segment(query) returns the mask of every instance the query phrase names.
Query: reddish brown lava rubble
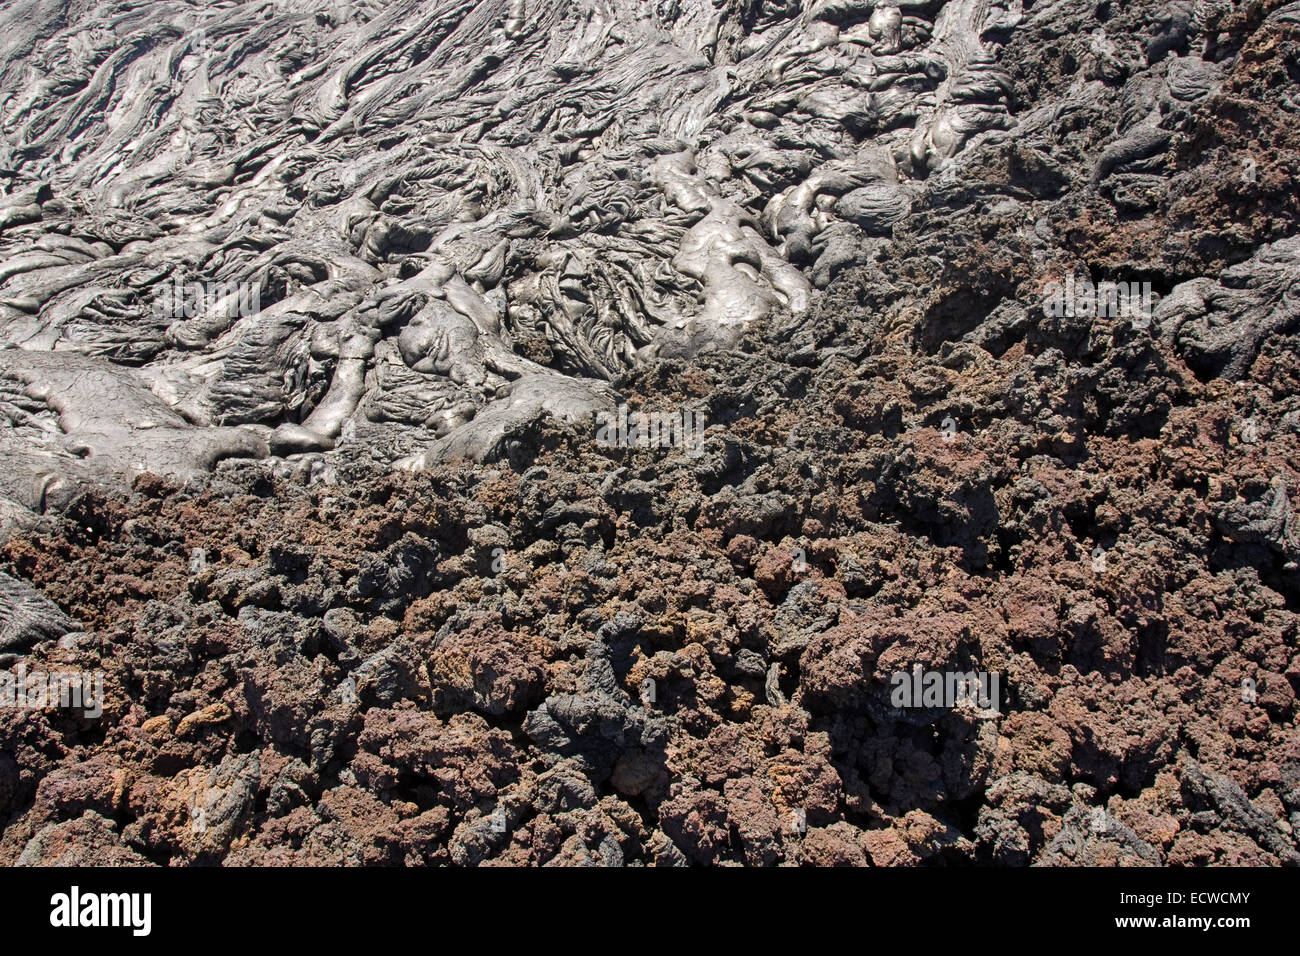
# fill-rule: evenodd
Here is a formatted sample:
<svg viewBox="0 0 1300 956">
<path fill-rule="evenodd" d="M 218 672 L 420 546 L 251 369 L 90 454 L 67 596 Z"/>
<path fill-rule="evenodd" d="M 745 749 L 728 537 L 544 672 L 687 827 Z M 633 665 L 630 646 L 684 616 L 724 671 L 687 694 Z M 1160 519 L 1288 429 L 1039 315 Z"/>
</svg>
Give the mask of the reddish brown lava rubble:
<svg viewBox="0 0 1300 956">
<path fill-rule="evenodd" d="M 1295 322 L 1225 349 L 1105 319 L 1040 317 L 1043 284 L 1076 263 L 1151 276 L 1162 293 L 1190 277 L 1236 267 L 1258 246 L 1294 233 L 1300 131 L 1276 106 L 1297 50 L 1296 27 L 1260 25 L 1273 4 L 1252 4 L 1224 28 L 1246 51 L 1216 97 L 1192 110 L 1142 208 L 1085 188 L 1091 143 L 1063 116 L 1052 155 L 989 144 L 971 163 L 972 176 L 902 223 L 877 261 L 841 270 L 812 319 L 754 328 L 735 353 L 661 363 L 617 383 L 635 408 L 702 407 L 710 424 L 702 455 L 602 448 L 583 430 L 544 422 L 514 436 L 514 462 L 388 475 L 355 461 L 337 484 L 292 482 L 261 465 L 231 463 L 183 487 L 146 474 L 128 495 L 83 494 L 50 532 L 14 537 L 2 547 L 5 570 L 36 585 L 85 628 L 84 634 L 35 646 L 26 667 L 105 672 L 103 717 L 0 708 L 0 863 L 251 864 L 1297 864 L 1300 817 L 1300 518 L 1300 363 Z M 889 676 L 915 667 L 1000 673 L 1001 712 L 892 709 Z M 1017 85 L 1038 100 L 1057 95 L 1088 62 L 1085 37 L 1022 35 Z M 995 200 L 1010 191 L 1037 201 L 1058 244 L 1045 260 Z M 1240 182 L 1240 155 L 1259 153 L 1259 183 Z"/>
</svg>

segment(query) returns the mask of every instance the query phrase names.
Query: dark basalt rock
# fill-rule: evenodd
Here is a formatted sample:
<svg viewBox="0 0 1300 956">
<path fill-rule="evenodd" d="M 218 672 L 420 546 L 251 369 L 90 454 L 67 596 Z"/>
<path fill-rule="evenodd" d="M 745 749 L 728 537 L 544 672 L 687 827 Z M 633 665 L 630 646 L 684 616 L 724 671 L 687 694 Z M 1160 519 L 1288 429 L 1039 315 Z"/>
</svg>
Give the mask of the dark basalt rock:
<svg viewBox="0 0 1300 956">
<path fill-rule="evenodd" d="M 1295 865 L 1300 862 L 1300 532 L 1292 507 L 1300 488 L 1299 3 L 1022 3 L 1017 0 L 252 0 L 219 4 L 12 1 L 0 11 L 0 670 L 100 674 L 102 715 L 0 705 L 0 864 L 657 865 Z M 891 685 L 914 670 L 998 675 L 997 706 L 900 705 Z M 1064 285 L 1145 289 L 1150 314 L 1051 303 Z M 610 421 L 640 413 L 675 415 L 673 431 L 609 431 Z"/>
<path fill-rule="evenodd" d="M 41 641 L 56 640 L 67 634 L 81 630 L 77 624 L 55 604 L 27 582 L 0 572 L 0 654 L 22 651 Z"/>
</svg>

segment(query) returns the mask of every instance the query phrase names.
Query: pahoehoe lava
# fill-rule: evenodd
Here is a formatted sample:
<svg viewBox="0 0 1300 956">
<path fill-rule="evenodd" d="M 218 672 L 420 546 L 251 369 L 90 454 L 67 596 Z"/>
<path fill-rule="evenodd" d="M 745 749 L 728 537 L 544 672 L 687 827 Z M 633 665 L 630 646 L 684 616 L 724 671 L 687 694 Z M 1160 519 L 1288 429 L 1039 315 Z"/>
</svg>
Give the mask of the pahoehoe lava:
<svg viewBox="0 0 1300 956">
<path fill-rule="evenodd" d="M 1011 0 L 149 0 L 9 0 L 0 11 L 0 863 L 526 865 L 1300 864 L 1300 524 L 1291 505 L 1300 491 L 1300 2 Z M 103 674 L 103 714 L 5 703 L 19 669 Z M 996 706 L 897 706 L 893 678 L 915 671 L 999 676 Z M 700 445 L 600 441 L 596 424 L 632 410 L 695 414 Z M 1104 283 L 1145 290 L 1150 313 L 1099 308 Z"/>
</svg>

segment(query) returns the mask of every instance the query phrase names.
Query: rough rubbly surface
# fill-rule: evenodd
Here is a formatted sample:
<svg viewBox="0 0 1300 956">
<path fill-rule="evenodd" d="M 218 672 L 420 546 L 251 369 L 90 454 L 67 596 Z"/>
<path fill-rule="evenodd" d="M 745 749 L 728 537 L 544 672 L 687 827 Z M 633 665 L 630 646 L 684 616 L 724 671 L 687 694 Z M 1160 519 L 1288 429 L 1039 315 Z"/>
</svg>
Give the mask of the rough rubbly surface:
<svg viewBox="0 0 1300 956">
<path fill-rule="evenodd" d="M 1300 819 L 1300 289 L 1300 3 L 1273 0 L 1104 3 L 1037 0 L 306 0 L 221 3 L 13 0 L 0 17 L 0 668 L 102 673 L 103 714 L 0 706 L 0 864 L 1298 865 Z M 999 708 L 892 707 L 890 676 L 914 669 L 999 674 Z M 708 426 L 698 447 L 617 447 L 598 441 L 596 418 L 619 408 L 696 412 Z M 1150 284 L 1149 316 L 1043 308 L 1065 280 Z M 174 293 L 204 288 L 191 309 Z"/>
</svg>

